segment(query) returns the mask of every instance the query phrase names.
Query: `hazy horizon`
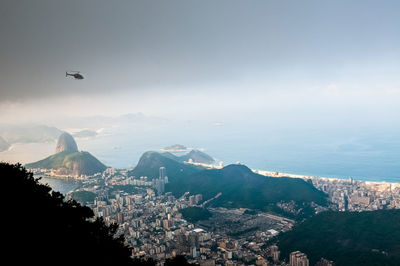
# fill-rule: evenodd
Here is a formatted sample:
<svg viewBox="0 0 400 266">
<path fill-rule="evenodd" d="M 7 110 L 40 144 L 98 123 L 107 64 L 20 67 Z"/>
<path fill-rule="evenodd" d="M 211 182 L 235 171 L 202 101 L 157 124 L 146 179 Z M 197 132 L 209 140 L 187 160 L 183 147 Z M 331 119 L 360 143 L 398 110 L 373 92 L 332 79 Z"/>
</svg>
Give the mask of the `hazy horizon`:
<svg viewBox="0 0 400 266">
<path fill-rule="evenodd" d="M 336 1 L 332 2 L 310 1 L 293 2 L 287 1 L 112 1 L 40 1 L 3 1 L 0 5 L 0 34 L 4 37 L 0 45 L 0 124 L 44 124 L 66 130 L 85 128 L 112 128 L 112 124 L 91 126 L 73 122 L 78 117 L 102 116 L 115 117 L 129 113 L 139 114 L 157 119 L 139 129 L 130 128 L 138 140 L 141 133 L 153 136 L 142 140 L 144 147 L 166 145 L 177 143 L 213 147 L 212 138 L 219 144 L 214 146 L 229 152 L 233 143 L 241 141 L 241 149 L 222 156 L 256 165 L 260 165 L 241 153 L 245 147 L 256 149 L 269 148 L 263 153 L 256 152 L 267 161 L 272 152 L 282 159 L 269 162 L 277 164 L 286 160 L 288 164 L 302 164 L 291 159 L 297 152 L 308 160 L 316 159 L 312 151 L 317 146 L 322 160 L 327 152 L 332 158 L 338 146 L 345 145 L 351 152 L 331 166 L 332 170 L 349 160 L 364 162 L 353 166 L 360 168 L 364 165 L 391 163 L 393 172 L 399 170 L 398 151 L 400 126 L 400 19 L 398 15 L 400 5 L 399 1 Z M 76 80 L 65 76 L 65 71 L 80 71 L 86 79 Z M 370 151 L 367 157 L 360 156 L 360 149 Z M 99 149 L 100 157 L 106 159 L 106 150 Z M 163 129 L 166 136 L 152 132 Z M 137 156 L 141 151 L 132 148 L 131 152 Z M 301 148 L 290 143 L 305 144 Z M 383 153 L 381 162 L 379 152 Z"/>
</svg>

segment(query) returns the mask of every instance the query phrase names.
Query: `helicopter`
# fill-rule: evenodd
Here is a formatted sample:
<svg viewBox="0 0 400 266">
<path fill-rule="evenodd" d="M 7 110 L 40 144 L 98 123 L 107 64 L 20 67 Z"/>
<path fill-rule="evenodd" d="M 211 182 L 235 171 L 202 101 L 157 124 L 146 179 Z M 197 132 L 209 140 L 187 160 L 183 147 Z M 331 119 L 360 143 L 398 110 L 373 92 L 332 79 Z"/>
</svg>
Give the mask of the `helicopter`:
<svg viewBox="0 0 400 266">
<path fill-rule="evenodd" d="M 80 72 L 78 71 L 70 71 L 72 72 L 76 72 L 74 73 L 70 73 L 66 72 L 66 77 L 69 76 L 71 76 L 78 80 L 81 80 L 85 78 L 80 74 Z"/>
</svg>

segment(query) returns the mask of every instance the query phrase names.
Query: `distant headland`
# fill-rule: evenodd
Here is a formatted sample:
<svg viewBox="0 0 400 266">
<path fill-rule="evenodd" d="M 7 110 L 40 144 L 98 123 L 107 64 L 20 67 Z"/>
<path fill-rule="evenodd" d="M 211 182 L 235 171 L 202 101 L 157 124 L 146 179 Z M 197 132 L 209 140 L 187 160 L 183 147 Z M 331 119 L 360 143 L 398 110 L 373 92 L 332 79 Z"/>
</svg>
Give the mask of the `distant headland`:
<svg viewBox="0 0 400 266">
<path fill-rule="evenodd" d="M 96 158 L 88 152 L 78 150 L 78 147 L 73 137 L 69 133 L 63 132 L 59 138 L 56 148 L 56 153 L 42 160 L 32 163 L 26 164 L 25 166 L 26 168 L 37 169 L 37 168 L 44 169 L 50 169 L 54 170 L 54 175 L 66 176 L 70 176 L 77 177 L 83 175 L 92 175 L 98 173 L 102 173 L 107 167 Z"/>
</svg>

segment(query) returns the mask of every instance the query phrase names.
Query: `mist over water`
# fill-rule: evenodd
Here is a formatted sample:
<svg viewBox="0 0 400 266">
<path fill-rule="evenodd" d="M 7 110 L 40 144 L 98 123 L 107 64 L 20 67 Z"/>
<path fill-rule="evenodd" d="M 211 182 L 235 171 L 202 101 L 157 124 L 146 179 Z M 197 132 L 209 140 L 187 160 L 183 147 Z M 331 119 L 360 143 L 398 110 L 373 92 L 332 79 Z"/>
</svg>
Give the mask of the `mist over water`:
<svg viewBox="0 0 400 266">
<path fill-rule="evenodd" d="M 177 143 L 196 148 L 204 148 L 205 152 L 227 164 L 239 161 L 252 168 L 308 175 L 373 180 L 400 181 L 400 117 L 400 74 L 399 2 L 393 1 L 383 4 L 376 1 L 337 1 L 330 3 L 319 1 L 303 1 L 290 7 L 283 1 L 203 1 L 199 2 L 179 1 L 154 5 L 148 1 L 130 1 L 117 4 L 104 1 L 75 5 L 65 2 L 50 5 L 45 1 L 23 3 L 25 8 L 15 1 L 5 1 L 0 18 L 0 30 L 5 39 L 1 44 L 0 124 L 36 123 L 49 125 L 67 131 L 71 128 L 90 129 L 108 128 L 92 139 L 77 139 L 79 149 L 89 151 L 107 165 L 119 168 L 134 167 L 143 152 L 162 148 Z M 42 159 L 55 151 L 55 143 L 13 144 L 12 149 L 0 153 L 0 160 L 25 163 Z M 129 124 L 120 123 L 113 127 L 113 118 L 122 114 L 139 112 L 168 119 L 171 123 Z M 64 73 L 70 70 L 79 71 L 86 78 L 76 81 Z M 67 117 L 90 116 L 95 119 L 72 123 Z M 108 116 L 107 125 L 91 125 L 103 120 L 101 116 Z"/>
<path fill-rule="evenodd" d="M 265 122 L 261 120 L 230 119 L 220 120 L 211 118 L 202 120 L 192 119 L 130 123 L 119 123 L 102 129 L 97 136 L 86 138 L 76 138 L 79 150 L 88 151 L 95 156 L 106 165 L 115 168 L 128 168 L 135 167 L 143 153 L 150 150 L 156 151 L 173 144 L 180 144 L 193 148 L 200 149 L 226 165 L 239 162 L 253 169 L 265 170 L 296 174 L 315 176 L 345 178 L 352 178 L 362 180 L 400 182 L 400 130 L 395 127 L 372 127 L 314 126 L 298 124 Z M 11 149 L 0 153 L 0 161 L 19 162 L 23 164 L 37 161 L 54 154 L 56 145 L 55 141 L 45 143 L 21 143 L 13 144 Z M 64 130 L 69 130 L 65 127 L 58 127 Z"/>
</svg>

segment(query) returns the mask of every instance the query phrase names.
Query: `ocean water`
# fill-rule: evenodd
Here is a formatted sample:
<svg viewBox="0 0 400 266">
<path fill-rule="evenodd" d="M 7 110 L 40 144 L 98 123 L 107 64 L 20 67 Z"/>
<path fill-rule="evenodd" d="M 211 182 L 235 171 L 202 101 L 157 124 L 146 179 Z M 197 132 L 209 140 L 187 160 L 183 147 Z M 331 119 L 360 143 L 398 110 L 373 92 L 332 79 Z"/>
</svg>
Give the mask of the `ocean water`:
<svg viewBox="0 0 400 266">
<path fill-rule="evenodd" d="M 253 123 L 241 124 L 230 123 L 221 124 L 201 123 L 190 121 L 177 123 L 145 124 L 131 124 L 107 129 L 94 138 L 84 139 L 76 139 L 80 150 L 89 151 L 108 166 L 119 168 L 127 168 L 135 166 L 143 153 L 150 150 L 156 151 L 173 144 L 182 144 L 188 147 L 201 149 L 219 161 L 223 161 L 225 165 L 240 162 L 253 169 L 265 170 L 304 175 L 342 178 L 346 179 L 350 177 L 360 180 L 375 181 L 400 182 L 400 130 L 376 128 L 352 129 L 318 129 L 318 127 L 286 127 L 277 127 Z M 9 151 L 0 153 L 0 160 L 26 163 L 42 159 L 54 152 L 56 144 L 52 143 L 41 144 L 17 145 Z"/>
<path fill-rule="evenodd" d="M 174 144 L 182 144 L 188 147 L 199 148 L 219 161 L 223 161 L 225 165 L 240 162 L 254 169 L 266 170 L 314 176 L 345 178 L 351 177 L 358 180 L 400 182 L 400 131 L 360 130 L 347 131 L 333 130 L 312 131 L 308 130 L 278 130 L 268 127 L 235 125 L 231 124 L 221 126 L 187 123 L 174 125 L 160 125 L 152 127 L 118 128 L 108 135 L 94 138 L 86 141 L 79 146 L 91 152 L 108 165 L 118 168 L 134 167 L 138 161 L 143 152 L 150 150 L 158 151 L 162 148 Z"/>
<path fill-rule="evenodd" d="M 49 186 L 55 191 L 57 191 L 65 195 L 67 193 L 73 190 L 79 186 L 79 181 L 76 181 L 72 179 L 59 179 L 46 177 L 40 176 L 35 176 L 37 177 L 41 177 L 40 181 L 39 182 L 43 184 L 45 184 Z"/>
</svg>

